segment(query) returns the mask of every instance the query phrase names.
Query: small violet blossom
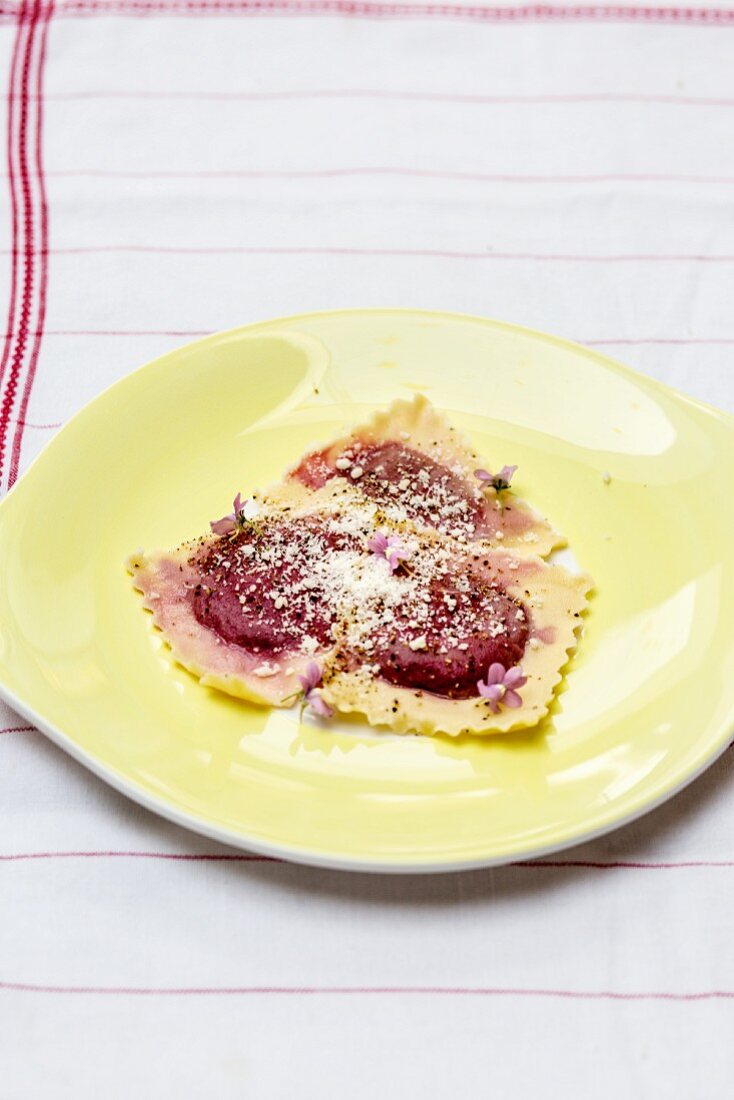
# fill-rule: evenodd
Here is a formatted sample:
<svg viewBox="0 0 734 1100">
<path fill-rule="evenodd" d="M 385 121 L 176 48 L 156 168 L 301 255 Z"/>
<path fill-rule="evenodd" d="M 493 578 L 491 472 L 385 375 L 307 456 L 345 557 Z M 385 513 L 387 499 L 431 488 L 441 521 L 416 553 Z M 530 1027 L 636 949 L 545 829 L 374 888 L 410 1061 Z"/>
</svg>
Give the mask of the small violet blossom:
<svg viewBox="0 0 734 1100">
<path fill-rule="evenodd" d="M 307 664 L 304 675 L 298 675 L 303 691 L 304 705 L 308 706 L 313 713 L 322 718 L 330 718 L 333 713 L 332 708 L 325 702 L 319 689 L 322 679 L 322 672 L 318 663 L 312 660 Z"/>
<path fill-rule="evenodd" d="M 518 709 L 522 704 L 522 700 L 518 690 L 528 681 L 520 666 L 515 666 L 507 670 L 501 663 L 497 662 L 490 665 L 487 674 L 486 681 L 479 680 L 477 684 L 480 695 L 486 699 L 493 713 L 498 713 L 501 705 Z"/>
<path fill-rule="evenodd" d="M 393 573 L 398 569 L 402 561 L 407 560 L 410 555 L 401 538 L 393 535 L 389 536 L 380 530 L 368 541 L 368 548 L 376 557 L 386 559 Z"/>
<path fill-rule="evenodd" d="M 498 473 L 494 474 L 485 469 L 479 469 L 474 471 L 474 476 L 482 483 L 495 489 L 496 493 L 509 489 L 512 478 L 517 469 L 517 465 L 509 466 L 505 465 Z"/>
<path fill-rule="evenodd" d="M 228 535 L 242 528 L 247 520 L 251 519 L 257 513 L 257 506 L 254 500 L 250 499 L 242 501 L 239 491 L 233 502 L 233 512 L 218 520 L 209 522 L 212 532 L 218 535 Z"/>
</svg>

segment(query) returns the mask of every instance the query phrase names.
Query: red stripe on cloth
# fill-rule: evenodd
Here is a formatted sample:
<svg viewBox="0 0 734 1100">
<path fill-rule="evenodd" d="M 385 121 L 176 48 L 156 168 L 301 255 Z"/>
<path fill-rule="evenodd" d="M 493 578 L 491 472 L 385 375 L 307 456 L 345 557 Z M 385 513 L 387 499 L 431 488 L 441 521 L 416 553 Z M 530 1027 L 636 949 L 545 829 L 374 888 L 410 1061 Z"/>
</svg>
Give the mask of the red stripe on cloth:
<svg viewBox="0 0 734 1100">
<path fill-rule="evenodd" d="M 17 479 L 27 410 L 36 371 L 44 329 L 48 280 L 48 208 L 43 167 L 43 72 L 45 63 L 49 23 L 53 13 L 53 0 L 44 9 L 45 16 L 41 25 L 40 44 L 35 83 L 36 113 L 34 139 L 34 167 L 40 195 L 40 271 L 39 278 L 37 326 L 34 335 L 34 343 L 26 374 L 11 452 L 8 480 L 9 488 Z"/>
<path fill-rule="evenodd" d="M 188 330 L 179 329 L 173 330 L 166 329 L 94 330 L 50 329 L 46 328 L 44 333 L 45 337 L 134 337 L 157 336 L 184 337 L 204 337 L 215 334 L 217 330 L 213 328 Z M 633 346 L 642 345 L 680 346 L 697 345 L 734 345 L 734 337 L 686 338 L 649 337 L 629 338 L 598 338 L 572 337 L 575 342 L 586 346 L 627 345 Z M 45 424 L 33 424 L 27 421 L 25 426 L 33 428 L 59 428 L 64 421 Z"/>
<path fill-rule="evenodd" d="M 352 18 L 461 19 L 475 22 L 516 24 L 542 22 L 635 22 L 680 25 L 734 25 L 734 9 L 711 7 L 707 8 L 604 5 L 529 5 L 506 7 L 441 3 L 437 4 L 371 3 L 360 0 L 108 0 L 68 0 L 58 14 L 70 17 L 81 15 L 181 15 L 188 16 L 221 15 L 310 17 L 347 16 Z"/>
<path fill-rule="evenodd" d="M 101 89 L 46 93 L 45 100 L 57 102 L 101 99 L 130 100 L 269 101 L 357 99 L 420 102 L 452 103 L 470 105 L 544 105 L 586 103 L 617 103 L 634 105 L 652 103 L 664 105 L 715 107 L 734 107 L 734 97 L 703 97 L 662 94 L 606 93 L 582 93 L 519 95 L 504 95 L 428 92 L 380 89 L 329 89 L 257 91 L 199 91 L 107 90 Z"/>
<path fill-rule="evenodd" d="M 678 346 L 697 345 L 729 345 L 734 344 L 734 338 L 622 338 L 588 339 L 582 338 L 577 342 L 590 346 L 619 345 L 629 346 L 646 345 Z"/>
<path fill-rule="evenodd" d="M 199 330 L 161 330 L 157 329 L 137 330 L 88 330 L 54 329 L 44 328 L 44 336 L 147 336 L 152 335 L 175 336 L 206 336 L 214 334 L 217 330 L 213 329 Z M 34 425 L 26 419 L 25 423 L 27 427 L 38 426 L 45 426 L 56 427 L 58 423 L 46 425 Z"/>
<path fill-rule="evenodd" d="M 176 853 L 136 850 L 71 850 L 67 851 L 46 851 L 0 854 L 0 862 L 24 862 L 40 860 L 95 859 L 137 859 L 182 862 L 264 862 L 293 866 L 280 858 L 254 854 L 232 853 Z M 637 861 L 623 860 L 603 861 L 581 860 L 539 860 L 520 861 L 506 865 L 505 870 L 515 868 L 523 870 L 551 869 L 637 870 L 642 871 L 653 870 L 728 869 L 734 868 L 734 860 Z"/>
<path fill-rule="evenodd" d="M 16 321 L 15 314 L 17 299 L 19 240 L 19 217 L 16 175 L 14 165 L 16 151 L 15 146 L 15 104 L 19 97 L 22 46 L 24 41 L 24 26 L 20 21 L 13 49 L 7 96 L 7 142 L 6 146 L 7 174 L 10 196 L 11 228 L 11 265 L 8 316 L 2 356 L 0 360 L 0 394 L 4 376 L 11 350 Z"/>
<path fill-rule="evenodd" d="M 26 428 L 41 430 L 50 429 L 54 429 L 62 426 L 63 422 L 41 423 L 34 423 L 27 420 L 19 421 L 21 420 L 16 420 L 16 424 L 22 424 Z"/>
<path fill-rule="evenodd" d="M 0 728 L 0 735 L 5 734 L 17 732 L 26 732 L 35 731 L 37 728 L 26 724 L 26 726 L 19 726 Z"/>
<path fill-rule="evenodd" d="M 155 987 L 38 984 L 25 982 L 0 981 L 0 991 L 59 994 L 142 996 L 465 996 L 474 997 L 563 999 L 593 1001 L 641 1002 L 649 1001 L 688 1002 L 734 999 L 734 990 L 711 990 L 684 992 L 666 991 L 627 991 L 542 988 L 419 986 L 224 986 L 220 987 L 190 986 Z"/>
<path fill-rule="evenodd" d="M 649 254 L 624 254 L 598 255 L 508 252 L 468 251 L 419 248 L 397 248 L 274 246 L 267 247 L 247 246 L 214 246 L 202 247 L 108 244 L 110 245 L 57 247 L 48 250 L 52 255 L 77 255 L 111 253 L 126 253 L 172 255 L 332 256 L 361 257 L 428 258 L 482 261 L 510 261 L 596 263 L 673 263 L 684 262 L 707 263 L 734 263 L 734 255 L 676 254 L 661 255 Z"/>
<path fill-rule="evenodd" d="M 18 103 L 17 118 L 14 128 L 16 149 L 10 160 L 10 176 L 18 175 L 20 180 L 19 192 L 21 197 L 22 216 L 19 220 L 22 228 L 22 249 L 19 241 L 16 247 L 21 256 L 22 270 L 20 298 L 20 310 L 14 348 L 10 360 L 7 381 L 0 403 L 0 485 L 5 463 L 5 452 L 10 419 L 25 355 L 32 305 L 34 265 L 32 193 L 27 160 L 28 119 L 29 107 L 28 97 L 31 62 L 38 15 L 38 0 L 32 0 L 31 16 L 26 35 L 23 30 L 28 19 L 26 0 L 24 0 L 19 12 L 16 45 L 24 37 L 18 87 L 12 98 L 12 109 Z"/>
<path fill-rule="evenodd" d="M 111 170 L 91 168 L 56 169 L 46 172 L 47 176 L 55 178 L 77 178 L 143 180 L 202 180 L 207 179 L 278 180 L 336 179 L 355 177 L 382 177 L 492 183 L 533 184 L 587 184 L 616 182 L 625 183 L 673 183 L 729 185 L 734 184 L 734 176 L 703 176 L 686 174 L 634 173 L 568 174 L 557 175 L 496 173 L 426 169 L 392 166 L 357 166 L 316 169 L 262 169 L 162 170 Z"/>
<path fill-rule="evenodd" d="M 140 336 L 181 336 L 204 337 L 214 334 L 217 330 L 213 329 L 183 330 L 161 330 L 157 329 L 139 330 L 64 330 L 46 329 L 46 336 L 99 336 L 106 337 L 111 336 L 115 337 Z"/>
<path fill-rule="evenodd" d="M 31 108 L 30 97 L 31 88 L 40 89 L 40 70 L 44 54 L 45 30 L 52 11 L 52 5 L 43 6 L 40 0 L 34 0 L 29 7 L 24 1 L 19 13 L 17 37 L 21 37 L 27 24 L 21 68 L 16 125 L 14 129 L 22 211 L 22 244 L 19 248 L 20 280 L 19 312 L 14 345 L 0 405 L 0 481 L 4 480 L 9 488 L 17 475 L 22 426 L 17 428 L 7 463 L 8 436 L 18 390 L 23 385 L 24 371 L 28 371 L 31 383 L 40 344 L 44 316 L 48 244 L 44 231 L 42 176 L 40 172 L 40 129 L 41 107 L 37 105 L 34 127 L 30 119 Z M 40 284 L 37 284 L 36 220 L 38 216 L 34 194 L 34 178 L 41 191 L 41 231 Z M 22 391 L 21 406 L 26 403 L 29 383 L 27 378 Z M 28 344 L 32 331 L 37 333 L 28 359 Z M 33 331 L 32 324 L 33 315 L 37 313 L 37 323 Z M 15 158 L 11 158 L 11 171 L 15 171 Z M 31 142 L 34 146 L 33 153 L 28 153 Z"/>
<path fill-rule="evenodd" d="M 676 870 L 706 868 L 734 868 L 734 860 L 708 860 L 662 861 L 657 862 L 617 860 L 611 861 L 567 860 L 542 860 L 537 860 L 517 862 L 514 866 L 528 868 L 546 868 L 557 869 L 570 868 L 612 870 L 618 869 L 641 870 Z"/>
<path fill-rule="evenodd" d="M 19 862 L 37 860 L 76 859 L 108 859 L 112 858 L 129 859 L 141 859 L 188 862 L 269 862 L 280 863 L 284 861 L 275 858 L 252 854 L 218 854 L 172 853 L 114 850 L 98 851 L 70 851 L 0 854 L 0 862 Z"/>
</svg>

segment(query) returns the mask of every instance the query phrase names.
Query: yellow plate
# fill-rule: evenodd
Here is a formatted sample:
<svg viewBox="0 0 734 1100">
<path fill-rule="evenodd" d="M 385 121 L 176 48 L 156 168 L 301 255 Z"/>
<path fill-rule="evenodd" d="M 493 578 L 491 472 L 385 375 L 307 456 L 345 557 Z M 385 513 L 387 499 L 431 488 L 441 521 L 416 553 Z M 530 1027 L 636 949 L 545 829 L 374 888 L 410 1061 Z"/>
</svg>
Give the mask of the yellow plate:
<svg viewBox="0 0 734 1100">
<path fill-rule="evenodd" d="M 0 506 L 0 690 L 10 704 L 101 777 L 148 807 L 201 833 L 263 853 L 343 868 L 420 871 L 487 865 L 549 852 L 601 833 L 658 804 L 696 776 L 726 747 L 734 721 L 734 564 L 734 420 L 580 347 L 517 327 L 453 315 L 399 311 L 348 311 L 290 318 L 223 333 L 171 353 L 129 376 L 100 396 L 61 431 Z M 234 493 L 265 486 L 306 449 L 367 416 L 374 408 L 420 389 L 470 435 L 491 464 L 519 464 L 518 490 L 548 514 L 597 583 L 582 641 L 549 719 L 534 731 L 492 738 L 395 737 L 371 733 L 358 722 L 331 730 L 299 722 L 292 712 L 258 710 L 205 689 L 172 662 L 123 569 L 124 556 L 138 547 L 170 546 L 206 528 L 209 519 L 226 511 Z"/>
</svg>

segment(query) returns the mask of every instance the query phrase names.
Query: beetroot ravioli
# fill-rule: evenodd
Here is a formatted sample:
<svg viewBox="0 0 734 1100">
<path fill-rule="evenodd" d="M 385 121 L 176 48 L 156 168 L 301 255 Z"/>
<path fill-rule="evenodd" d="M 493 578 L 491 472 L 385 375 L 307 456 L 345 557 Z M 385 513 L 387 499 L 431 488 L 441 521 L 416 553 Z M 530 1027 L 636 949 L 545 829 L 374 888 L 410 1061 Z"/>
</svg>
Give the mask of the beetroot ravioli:
<svg viewBox="0 0 734 1100">
<path fill-rule="evenodd" d="M 288 706 L 300 701 L 325 720 L 335 711 L 363 713 L 369 723 L 402 732 L 485 734 L 534 725 L 546 713 L 580 625 L 591 580 L 542 559 L 564 540 L 512 490 L 513 466 L 491 473 L 452 428 L 422 397 L 411 403 L 399 402 L 350 435 L 306 456 L 277 487 L 244 503 L 238 494 L 230 514 L 211 523 L 211 533 L 168 552 L 134 553 L 127 566 L 176 659 L 206 685 L 261 705 Z"/>
<path fill-rule="evenodd" d="M 421 395 L 412 402 L 397 401 L 385 412 L 379 413 L 366 425 L 323 449 L 307 454 L 287 478 L 313 490 L 335 481 L 358 496 L 375 503 L 388 521 L 409 524 L 419 531 L 435 531 L 461 541 L 478 541 L 544 557 L 555 547 L 565 545 L 565 540 L 539 515 L 513 494 L 505 494 L 516 467 L 504 467 L 495 475 L 482 468 L 479 457 L 453 427 Z"/>
</svg>

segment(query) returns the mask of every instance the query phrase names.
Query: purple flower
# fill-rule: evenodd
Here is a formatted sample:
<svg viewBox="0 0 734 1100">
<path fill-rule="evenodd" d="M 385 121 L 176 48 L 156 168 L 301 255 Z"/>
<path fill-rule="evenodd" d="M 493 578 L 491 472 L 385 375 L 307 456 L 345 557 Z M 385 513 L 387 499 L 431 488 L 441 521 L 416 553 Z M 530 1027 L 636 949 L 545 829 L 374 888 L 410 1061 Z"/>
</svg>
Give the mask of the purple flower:
<svg viewBox="0 0 734 1100">
<path fill-rule="evenodd" d="M 509 489 L 512 478 L 517 469 L 517 465 L 509 466 L 505 465 L 498 473 L 494 474 L 485 469 L 479 469 L 474 471 L 474 475 L 478 480 L 484 484 L 494 488 L 497 493 Z"/>
<path fill-rule="evenodd" d="M 382 531 L 378 531 L 368 542 L 368 548 L 376 557 L 385 559 L 388 563 L 393 574 L 399 568 L 401 561 L 408 559 L 410 555 L 401 538 L 393 535 L 389 536 Z"/>
<path fill-rule="evenodd" d="M 209 522 L 212 532 L 218 535 L 228 535 L 243 527 L 246 521 L 255 513 L 255 503 L 250 499 L 242 501 L 239 491 L 233 502 L 233 512 L 218 520 Z"/>
<path fill-rule="evenodd" d="M 332 708 L 325 702 L 319 689 L 322 679 L 322 670 L 316 661 L 312 660 L 306 665 L 305 674 L 298 676 L 304 695 L 304 702 L 315 715 L 324 718 L 330 718 L 333 713 Z"/>
<path fill-rule="evenodd" d="M 485 682 L 481 680 L 477 683 L 479 692 L 488 702 L 493 713 L 498 713 L 501 705 L 518 709 L 522 704 L 522 699 L 518 691 L 527 681 L 527 677 L 523 675 L 521 666 L 515 666 L 507 670 L 501 663 L 497 662 L 490 665 Z"/>
<path fill-rule="evenodd" d="M 313 690 L 318 687 L 322 679 L 322 672 L 320 666 L 315 660 L 311 660 L 307 664 L 303 675 L 298 675 L 298 679 L 306 696 Z"/>
<path fill-rule="evenodd" d="M 318 690 L 315 690 L 310 693 L 306 701 L 310 711 L 319 717 L 326 719 L 331 718 L 333 714 L 332 708 L 327 704 Z"/>
</svg>

